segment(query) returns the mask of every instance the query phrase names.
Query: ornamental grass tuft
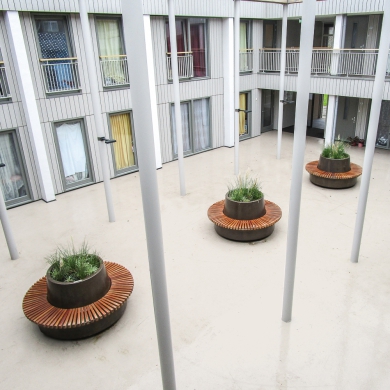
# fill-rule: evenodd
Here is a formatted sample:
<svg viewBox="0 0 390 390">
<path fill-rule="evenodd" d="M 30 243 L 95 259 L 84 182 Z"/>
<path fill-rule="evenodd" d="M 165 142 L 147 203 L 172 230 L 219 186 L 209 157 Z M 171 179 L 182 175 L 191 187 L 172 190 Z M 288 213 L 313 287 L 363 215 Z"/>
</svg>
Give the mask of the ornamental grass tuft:
<svg viewBox="0 0 390 390">
<path fill-rule="evenodd" d="M 250 177 L 249 172 L 244 175 L 238 175 L 235 180 L 233 184 L 228 185 L 228 195 L 229 199 L 239 202 L 249 202 L 257 200 L 263 198 L 263 193 L 261 192 L 261 188 L 257 178 Z"/>
<path fill-rule="evenodd" d="M 321 155 L 326 158 L 333 159 L 341 159 L 348 158 L 350 154 L 347 154 L 345 150 L 346 146 L 345 142 L 339 139 L 338 139 L 334 144 L 326 146 L 324 148 Z"/>
<path fill-rule="evenodd" d="M 55 252 L 46 258 L 47 262 L 51 265 L 50 275 L 53 279 L 59 282 L 74 282 L 85 279 L 95 273 L 100 268 L 100 258 L 96 252 L 91 253 L 90 249 L 87 243 L 83 242 L 79 249 L 76 249 L 73 244 L 65 248 L 63 247 L 58 247 Z"/>
</svg>

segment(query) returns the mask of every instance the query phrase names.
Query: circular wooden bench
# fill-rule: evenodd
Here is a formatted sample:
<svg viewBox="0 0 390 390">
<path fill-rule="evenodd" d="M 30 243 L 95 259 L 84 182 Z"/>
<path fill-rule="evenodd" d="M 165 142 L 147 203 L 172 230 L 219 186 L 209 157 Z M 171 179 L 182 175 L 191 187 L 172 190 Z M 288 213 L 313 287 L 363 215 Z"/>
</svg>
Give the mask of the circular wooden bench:
<svg viewBox="0 0 390 390">
<path fill-rule="evenodd" d="M 46 277 L 42 278 L 31 287 L 26 294 L 23 300 L 23 309 L 24 313 L 28 319 L 38 325 L 41 331 L 48 336 L 60 339 L 78 339 L 87 337 L 100 332 L 115 323 L 122 315 L 126 307 L 127 301 L 133 290 L 134 284 L 133 278 L 130 272 L 124 267 L 118 264 L 104 261 L 108 275 L 111 280 L 111 286 L 106 295 L 97 301 L 89 305 L 71 309 L 65 309 L 52 306 L 47 300 L 47 292 Z"/>
<path fill-rule="evenodd" d="M 317 166 L 318 164 L 318 159 L 317 161 L 313 161 L 306 164 L 306 170 L 310 175 L 310 180 L 312 183 L 322 187 L 329 188 L 338 189 L 347 188 L 351 187 L 355 185 L 358 177 L 362 174 L 362 167 L 356 164 L 352 163 L 350 165 L 352 170 L 345 172 L 337 173 L 320 170 Z"/>
<path fill-rule="evenodd" d="M 208 210 L 208 217 L 214 224 L 217 233 L 226 238 L 237 241 L 254 241 L 262 239 L 270 235 L 274 229 L 274 225 L 282 218 L 282 212 L 279 206 L 272 202 L 265 200 L 265 204 L 266 214 L 259 218 L 251 220 L 238 220 L 227 217 L 223 212 L 225 200 L 222 200 L 212 205 Z"/>
</svg>

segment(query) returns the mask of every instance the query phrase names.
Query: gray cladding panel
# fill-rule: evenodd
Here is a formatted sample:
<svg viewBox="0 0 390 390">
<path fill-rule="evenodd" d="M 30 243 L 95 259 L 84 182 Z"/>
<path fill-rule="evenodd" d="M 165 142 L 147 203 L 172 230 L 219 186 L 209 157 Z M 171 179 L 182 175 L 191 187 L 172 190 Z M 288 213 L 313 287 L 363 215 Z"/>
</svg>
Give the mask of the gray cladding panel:
<svg viewBox="0 0 390 390">
<path fill-rule="evenodd" d="M 222 19 L 212 18 L 208 20 L 208 54 L 209 74 L 211 78 L 218 78 L 223 77 L 223 23 Z"/>
</svg>

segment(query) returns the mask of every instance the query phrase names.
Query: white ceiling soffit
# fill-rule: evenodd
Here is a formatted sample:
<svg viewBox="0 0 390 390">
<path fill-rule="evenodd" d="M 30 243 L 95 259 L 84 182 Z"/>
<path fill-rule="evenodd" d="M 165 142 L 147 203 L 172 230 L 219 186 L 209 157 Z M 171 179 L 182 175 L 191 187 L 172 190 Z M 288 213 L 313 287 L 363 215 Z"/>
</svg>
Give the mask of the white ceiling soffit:
<svg viewBox="0 0 390 390">
<path fill-rule="evenodd" d="M 304 1 L 302 0 L 245 0 L 243 1 L 261 2 L 267 3 L 282 4 L 288 4 L 301 3 Z"/>
</svg>

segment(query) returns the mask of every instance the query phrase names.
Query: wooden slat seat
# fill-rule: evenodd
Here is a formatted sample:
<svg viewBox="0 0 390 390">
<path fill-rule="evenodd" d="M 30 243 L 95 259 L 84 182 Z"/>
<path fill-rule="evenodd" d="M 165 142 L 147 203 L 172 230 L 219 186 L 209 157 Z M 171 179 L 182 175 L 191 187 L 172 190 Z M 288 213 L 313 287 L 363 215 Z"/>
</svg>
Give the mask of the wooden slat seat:
<svg viewBox="0 0 390 390">
<path fill-rule="evenodd" d="M 238 220 L 227 217 L 223 212 L 225 200 L 222 200 L 212 205 L 208 210 L 208 216 L 211 221 L 216 225 L 223 228 L 234 230 L 255 230 L 264 229 L 274 225 L 280 220 L 282 216 L 282 212 L 279 206 L 272 202 L 265 200 L 265 204 L 266 214 L 259 218 L 251 220 Z"/>
<path fill-rule="evenodd" d="M 111 286 L 106 295 L 97 301 L 89 305 L 72 309 L 57 308 L 49 303 L 46 298 L 47 294 L 46 277 L 42 278 L 31 287 L 26 294 L 23 300 L 23 311 L 27 318 L 41 327 L 52 329 L 66 329 L 84 326 L 92 323 L 110 315 L 124 305 L 133 291 L 134 283 L 131 273 L 124 267 L 115 263 L 104 261 L 108 275 L 111 280 Z"/>
<path fill-rule="evenodd" d="M 359 177 L 362 173 L 362 167 L 356 164 L 352 163 L 350 164 L 351 170 L 347 172 L 337 173 L 329 172 L 321 170 L 317 167 L 318 163 L 318 159 L 317 161 L 313 161 L 306 164 L 306 171 L 315 176 L 327 179 L 341 180 L 346 179 L 353 179 Z"/>
</svg>

